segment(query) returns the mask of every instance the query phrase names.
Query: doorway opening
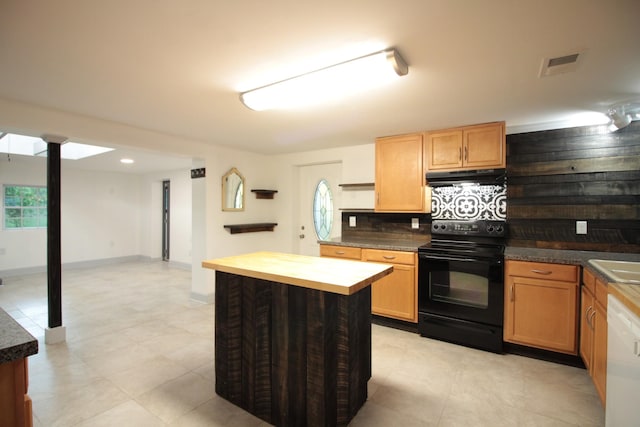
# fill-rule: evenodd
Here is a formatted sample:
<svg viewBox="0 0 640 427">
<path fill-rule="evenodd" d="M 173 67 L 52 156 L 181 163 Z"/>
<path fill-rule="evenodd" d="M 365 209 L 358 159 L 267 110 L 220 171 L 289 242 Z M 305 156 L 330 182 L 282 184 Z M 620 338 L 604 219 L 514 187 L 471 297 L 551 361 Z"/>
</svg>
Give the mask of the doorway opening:
<svg viewBox="0 0 640 427">
<path fill-rule="evenodd" d="M 163 208 L 162 217 L 162 261 L 169 261 L 170 257 L 170 181 L 166 180 L 163 183 L 163 202 L 162 210 Z"/>
</svg>

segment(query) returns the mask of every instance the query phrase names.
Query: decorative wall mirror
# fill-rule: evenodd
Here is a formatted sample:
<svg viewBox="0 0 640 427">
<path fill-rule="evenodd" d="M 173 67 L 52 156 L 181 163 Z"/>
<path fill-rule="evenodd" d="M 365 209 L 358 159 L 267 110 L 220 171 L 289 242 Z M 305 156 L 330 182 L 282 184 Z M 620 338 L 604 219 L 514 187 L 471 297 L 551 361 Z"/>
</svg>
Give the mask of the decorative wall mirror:
<svg viewBox="0 0 640 427">
<path fill-rule="evenodd" d="M 244 211 L 244 178 L 235 167 L 229 170 L 222 178 L 222 211 Z"/>
</svg>

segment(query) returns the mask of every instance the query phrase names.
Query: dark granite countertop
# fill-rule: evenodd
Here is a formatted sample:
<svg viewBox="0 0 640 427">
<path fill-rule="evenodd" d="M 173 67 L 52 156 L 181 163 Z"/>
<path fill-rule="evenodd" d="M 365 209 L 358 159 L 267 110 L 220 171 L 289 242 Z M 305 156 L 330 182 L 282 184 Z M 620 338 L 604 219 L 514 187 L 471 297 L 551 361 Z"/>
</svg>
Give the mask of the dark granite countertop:
<svg viewBox="0 0 640 427">
<path fill-rule="evenodd" d="M 348 239 L 340 237 L 325 241 L 318 241 L 319 244 L 327 244 L 339 246 L 355 247 L 371 249 L 393 250 L 402 251 L 417 252 L 417 248 L 429 242 L 429 236 L 425 236 L 423 240 L 372 238 L 348 238 Z"/>
<path fill-rule="evenodd" d="M 546 262 L 560 264 L 571 264 L 584 266 L 588 266 L 588 260 L 593 259 L 602 259 L 640 262 L 640 254 L 630 253 L 601 252 L 593 251 L 563 250 L 520 247 L 512 247 L 508 246 L 505 251 L 505 259 L 510 260 L 517 260 L 539 262 Z"/>
<path fill-rule="evenodd" d="M 24 358 L 38 353 L 38 341 L 0 307 L 0 363 L 5 363 Z"/>
</svg>

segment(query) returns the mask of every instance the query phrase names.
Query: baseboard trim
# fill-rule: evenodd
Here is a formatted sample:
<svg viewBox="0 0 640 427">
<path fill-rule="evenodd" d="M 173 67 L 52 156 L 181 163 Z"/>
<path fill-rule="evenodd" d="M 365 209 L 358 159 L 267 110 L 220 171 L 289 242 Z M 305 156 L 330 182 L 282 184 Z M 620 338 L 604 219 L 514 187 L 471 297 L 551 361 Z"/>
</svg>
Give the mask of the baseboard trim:
<svg viewBox="0 0 640 427">
<path fill-rule="evenodd" d="M 62 270 L 71 270 L 93 268 L 110 265 L 132 262 L 150 262 L 159 261 L 161 258 L 153 258 L 148 256 L 138 255 L 125 256 L 84 261 L 65 263 L 62 264 Z M 47 265 L 21 268 L 14 269 L 0 270 L 0 277 L 10 277 L 27 275 L 45 273 L 47 272 Z M 187 263 L 173 261 L 169 261 L 169 266 L 173 268 L 177 268 L 191 271 L 191 265 Z"/>
<path fill-rule="evenodd" d="M 208 304 L 213 304 L 215 301 L 215 295 L 214 293 L 204 294 L 193 292 L 191 292 L 190 297 L 191 300 L 199 303 Z"/>
</svg>

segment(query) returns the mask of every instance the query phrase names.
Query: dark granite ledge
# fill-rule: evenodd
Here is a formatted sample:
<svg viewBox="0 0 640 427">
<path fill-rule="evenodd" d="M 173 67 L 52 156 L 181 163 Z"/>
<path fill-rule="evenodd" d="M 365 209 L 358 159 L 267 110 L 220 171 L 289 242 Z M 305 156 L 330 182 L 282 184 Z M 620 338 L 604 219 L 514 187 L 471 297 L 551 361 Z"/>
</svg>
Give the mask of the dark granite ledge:
<svg viewBox="0 0 640 427">
<path fill-rule="evenodd" d="M 0 307 L 0 363 L 10 362 L 30 356 L 38 353 L 38 341 Z"/>
<path fill-rule="evenodd" d="M 420 240 L 398 239 L 387 239 L 365 238 L 344 238 L 340 237 L 325 241 L 318 241 L 319 244 L 327 244 L 339 246 L 356 247 L 370 249 L 392 250 L 413 252 L 417 252 L 418 247 L 428 243 L 429 239 L 427 235 L 425 238 Z"/>
<path fill-rule="evenodd" d="M 508 246 L 505 251 L 505 259 L 510 260 L 516 260 L 562 264 L 572 264 L 576 265 L 587 266 L 589 259 L 603 259 L 640 262 L 640 254 L 632 253 L 621 253 L 607 252 L 587 251 L 567 250 L 545 249 L 521 247 L 512 247 Z"/>
</svg>

